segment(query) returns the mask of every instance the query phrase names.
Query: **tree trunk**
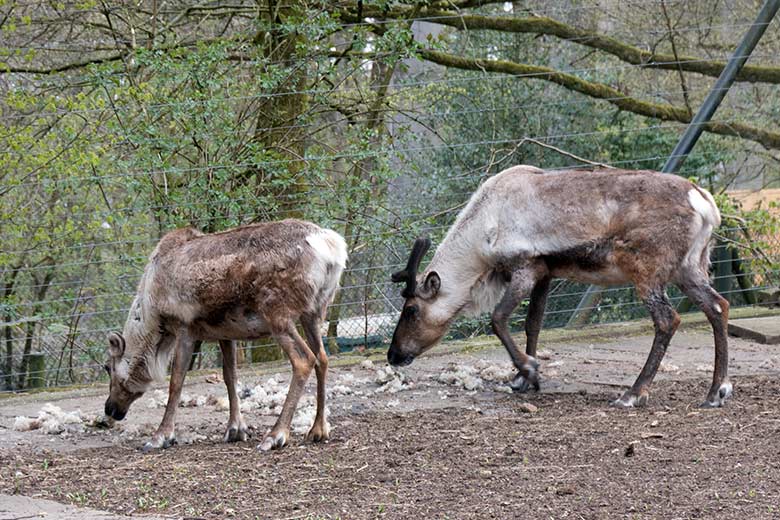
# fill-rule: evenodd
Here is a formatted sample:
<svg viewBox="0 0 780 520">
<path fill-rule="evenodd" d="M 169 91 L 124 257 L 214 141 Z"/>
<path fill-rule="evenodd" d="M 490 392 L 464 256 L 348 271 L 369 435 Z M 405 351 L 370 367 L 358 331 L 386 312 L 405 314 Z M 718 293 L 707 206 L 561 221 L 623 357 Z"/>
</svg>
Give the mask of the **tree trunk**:
<svg viewBox="0 0 780 520">
<path fill-rule="evenodd" d="M 751 276 L 745 272 L 741 258 L 737 249 L 731 250 L 732 264 L 732 271 L 741 290 L 740 294 L 741 294 L 746 304 L 755 305 L 757 301 L 755 288 L 753 286 Z"/>
<path fill-rule="evenodd" d="M 3 367 L 4 379 L 4 387 L 7 391 L 12 389 L 13 359 L 13 346 L 14 340 L 12 327 L 9 325 L 4 326 L 5 356 Z M 6 313 L 4 317 L 7 322 L 11 321 L 12 317 L 10 313 Z"/>
<path fill-rule="evenodd" d="M 22 362 L 19 371 L 19 375 L 18 388 L 24 388 L 30 365 L 30 360 L 36 326 L 39 322 L 38 318 L 27 322 L 25 329 L 26 333 Z M 32 316 L 38 316 L 42 309 L 42 304 L 51 285 L 54 275 L 53 270 L 49 270 L 44 276 L 42 280 L 33 275 L 33 280 L 38 288 L 34 293 L 35 301 L 32 312 Z M 54 260 L 47 256 L 41 263 L 53 264 Z M 43 377 L 42 373 L 39 377 Z"/>
<path fill-rule="evenodd" d="M 41 353 L 31 353 L 28 357 L 29 376 L 27 380 L 27 388 L 41 388 L 45 387 L 46 378 L 45 377 L 45 354 Z"/>
<path fill-rule="evenodd" d="M 253 140 L 263 145 L 273 159 L 269 164 L 261 166 L 254 174 L 259 192 L 272 195 L 279 205 L 277 209 L 284 217 L 299 218 L 304 217 L 300 197 L 307 190 L 301 175 L 304 166 L 303 157 L 305 152 L 304 129 L 299 120 L 307 108 L 307 71 L 296 58 L 296 48 L 303 39 L 298 33 L 285 34 L 284 24 L 288 19 L 303 11 L 303 3 L 299 0 L 291 0 L 277 4 L 276 0 L 265 0 L 265 10 L 261 9 L 261 21 L 271 26 L 271 30 L 258 32 L 253 42 L 262 48 L 264 54 L 271 63 L 284 65 L 289 76 L 275 88 L 280 95 L 269 97 L 257 110 Z"/>
<path fill-rule="evenodd" d="M 13 359 L 14 341 L 13 326 L 9 324 L 14 321 L 14 316 L 9 307 L 3 316 L 7 324 L 4 326 L 5 356 L 3 369 L 4 375 L 4 388 L 8 390 L 13 390 Z M 11 268 L 10 278 L 4 283 L 2 296 L 4 301 L 8 302 L 13 295 L 16 278 L 23 263 L 19 263 Z"/>
<path fill-rule="evenodd" d="M 25 338 L 22 359 L 19 369 L 18 388 L 25 388 L 26 380 L 28 375 L 29 365 L 35 329 L 38 322 L 36 321 L 30 321 L 26 324 L 25 331 Z M 35 306 L 33 311 L 36 315 L 37 306 Z"/>
</svg>

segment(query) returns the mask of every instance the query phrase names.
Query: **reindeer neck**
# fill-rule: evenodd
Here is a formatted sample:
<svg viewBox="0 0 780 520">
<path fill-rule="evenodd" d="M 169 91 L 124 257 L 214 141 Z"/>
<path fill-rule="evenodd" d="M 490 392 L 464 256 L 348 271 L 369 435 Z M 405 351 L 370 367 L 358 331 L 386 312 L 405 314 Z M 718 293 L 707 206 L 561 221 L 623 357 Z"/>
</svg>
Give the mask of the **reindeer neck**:
<svg viewBox="0 0 780 520">
<path fill-rule="evenodd" d="M 126 343 L 126 349 L 124 356 L 128 363 L 128 374 L 131 379 L 141 381 L 158 380 L 166 374 L 160 374 L 160 368 L 157 359 L 159 347 L 163 340 L 162 321 L 160 316 L 150 311 L 150 306 L 141 304 L 137 299 L 133 301 L 123 332 Z"/>
<path fill-rule="evenodd" d="M 479 283 L 491 269 L 478 246 L 470 236 L 450 233 L 437 249 L 434 257 L 427 268 L 425 274 L 436 270 L 442 280 L 440 293 L 436 303 L 439 313 L 454 318 L 465 310 L 471 298 L 473 287 Z"/>
</svg>

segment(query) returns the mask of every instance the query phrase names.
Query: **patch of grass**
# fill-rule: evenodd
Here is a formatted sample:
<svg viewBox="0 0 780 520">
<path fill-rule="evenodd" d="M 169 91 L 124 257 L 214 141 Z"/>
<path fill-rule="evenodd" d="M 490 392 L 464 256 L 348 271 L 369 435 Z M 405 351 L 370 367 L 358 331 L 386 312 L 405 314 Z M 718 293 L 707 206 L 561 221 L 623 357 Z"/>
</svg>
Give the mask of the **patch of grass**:
<svg viewBox="0 0 780 520">
<path fill-rule="evenodd" d="M 64 496 L 68 501 L 74 504 L 81 506 L 85 505 L 88 502 L 89 498 L 85 493 L 77 492 L 68 493 Z"/>
</svg>

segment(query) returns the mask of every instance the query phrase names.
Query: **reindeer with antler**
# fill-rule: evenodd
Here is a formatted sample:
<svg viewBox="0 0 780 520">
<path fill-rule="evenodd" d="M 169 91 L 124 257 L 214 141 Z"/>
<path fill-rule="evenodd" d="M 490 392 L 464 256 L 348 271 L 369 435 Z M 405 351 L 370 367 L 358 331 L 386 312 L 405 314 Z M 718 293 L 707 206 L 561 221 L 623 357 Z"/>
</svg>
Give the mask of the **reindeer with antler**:
<svg viewBox="0 0 780 520">
<path fill-rule="evenodd" d="M 441 340 L 456 316 L 492 311 L 491 327 L 509 353 L 518 373 L 511 386 L 520 392 L 539 387 L 538 363 L 534 357 L 550 282 L 555 277 L 598 285 L 633 284 L 639 297 L 645 302 L 656 328 L 651 352 L 634 385 L 612 404 L 623 407 L 646 405 L 650 386 L 680 320 L 664 291 L 669 282 L 677 285 L 706 315 L 714 331 L 715 357 L 713 380 L 702 407 L 721 407 L 733 391 L 727 375 L 727 324 L 729 303 L 709 285 L 708 269 L 711 232 L 720 224 L 720 214 L 709 192 L 678 176 L 648 171 L 631 171 L 611 169 L 547 171 L 528 166 L 516 166 L 495 175 L 481 185 L 458 216 L 424 272 L 418 275 L 420 263 L 431 243 L 424 237 L 415 242 L 406 269 L 393 275 L 393 281 L 407 283 L 401 295 L 406 299 L 386 357 L 391 365 L 406 365 Z M 527 347 L 522 353 L 509 333 L 508 320 L 515 307 L 528 296 L 530 300 L 525 326 Z"/>
</svg>

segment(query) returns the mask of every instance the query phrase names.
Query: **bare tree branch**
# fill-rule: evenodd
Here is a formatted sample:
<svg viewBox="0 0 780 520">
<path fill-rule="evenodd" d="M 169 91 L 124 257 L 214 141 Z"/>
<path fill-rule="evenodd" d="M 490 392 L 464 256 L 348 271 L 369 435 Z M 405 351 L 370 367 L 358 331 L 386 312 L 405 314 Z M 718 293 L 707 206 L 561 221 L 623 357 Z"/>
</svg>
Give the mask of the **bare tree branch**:
<svg viewBox="0 0 780 520">
<path fill-rule="evenodd" d="M 523 33 L 548 35 L 602 51 L 614 56 L 624 62 L 642 67 L 669 70 L 683 70 L 717 78 L 727 64 L 723 61 L 704 59 L 687 55 L 659 54 L 638 48 L 602 34 L 575 27 L 547 17 L 539 16 L 522 18 L 518 17 L 477 15 L 460 13 L 449 10 L 433 9 L 421 10 L 420 17 L 432 23 L 449 26 L 459 30 L 493 30 L 508 33 Z M 765 83 L 780 84 L 780 67 L 749 65 L 745 65 L 737 76 L 736 81 L 755 83 Z M 370 12 L 364 8 L 367 17 L 390 18 L 404 18 L 412 8 L 398 8 L 385 12 L 375 9 Z"/>
<path fill-rule="evenodd" d="M 432 50 L 423 50 L 418 53 L 424 59 L 447 67 L 477 71 L 502 73 L 551 82 L 593 98 L 604 100 L 625 111 L 661 120 L 689 123 L 692 118 L 685 108 L 669 105 L 647 102 L 628 96 L 608 85 L 587 81 L 576 76 L 545 67 L 518 63 L 504 60 L 489 60 L 464 57 Z M 741 123 L 710 122 L 705 125 L 705 130 L 711 133 L 742 138 L 754 141 L 769 149 L 780 149 L 780 133 L 768 131 Z"/>
</svg>

